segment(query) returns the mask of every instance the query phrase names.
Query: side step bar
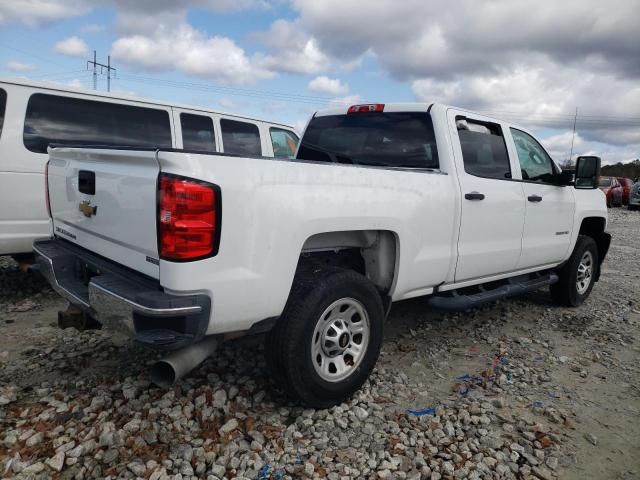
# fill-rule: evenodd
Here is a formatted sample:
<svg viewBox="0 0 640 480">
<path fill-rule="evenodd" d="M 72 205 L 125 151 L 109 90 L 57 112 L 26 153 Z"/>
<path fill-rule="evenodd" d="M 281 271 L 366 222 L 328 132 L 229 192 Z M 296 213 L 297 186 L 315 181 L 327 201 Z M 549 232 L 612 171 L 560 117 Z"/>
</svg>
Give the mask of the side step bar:
<svg viewBox="0 0 640 480">
<path fill-rule="evenodd" d="M 475 288 L 478 291 L 474 293 L 461 293 L 464 291 L 469 291 L 469 288 L 461 289 L 461 291 L 455 290 L 435 295 L 428 300 L 431 307 L 439 310 L 452 311 L 464 311 L 481 305 L 490 302 L 509 297 L 520 295 L 558 282 L 558 275 L 552 272 L 544 274 L 537 274 L 520 276 L 506 280 L 506 282 L 489 289 L 482 285 Z"/>
</svg>

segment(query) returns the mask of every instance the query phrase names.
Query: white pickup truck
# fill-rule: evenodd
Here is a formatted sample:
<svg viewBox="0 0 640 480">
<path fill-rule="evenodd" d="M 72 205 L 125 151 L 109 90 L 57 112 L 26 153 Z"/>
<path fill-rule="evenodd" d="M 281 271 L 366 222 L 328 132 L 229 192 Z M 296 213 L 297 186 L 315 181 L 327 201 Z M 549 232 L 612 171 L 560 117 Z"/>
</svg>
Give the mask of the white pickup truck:
<svg viewBox="0 0 640 480">
<path fill-rule="evenodd" d="M 383 322 L 392 302 L 427 294 L 436 308 L 461 309 L 547 286 L 556 302 L 572 307 L 583 303 L 598 278 L 611 238 L 605 231 L 607 214 L 603 192 L 597 189 L 600 161 L 597 157 L 579 157 L 575 177 L 561 172 L 537 140 L 524 129 L 503 121 L 440 104 L 366 104 L 318 112 L 310 120 L 294 160 L 200 153 L 171 149 L 51 148 L 48 169 L 48 197 L 55 238 L 34 244 L 40 268 L 61 295 L 105 326 L 126 331 L 140 343 L 175 351 L 152 369 L 152 380 L 168 385 L 210 355 L 221 340 L 243 334 L 266 333 L 266 360 L 276 381 L 295 401 L 323 408 L 348 398 L 362 385 L 377 361 L 383 336 Z"/>
</svg>

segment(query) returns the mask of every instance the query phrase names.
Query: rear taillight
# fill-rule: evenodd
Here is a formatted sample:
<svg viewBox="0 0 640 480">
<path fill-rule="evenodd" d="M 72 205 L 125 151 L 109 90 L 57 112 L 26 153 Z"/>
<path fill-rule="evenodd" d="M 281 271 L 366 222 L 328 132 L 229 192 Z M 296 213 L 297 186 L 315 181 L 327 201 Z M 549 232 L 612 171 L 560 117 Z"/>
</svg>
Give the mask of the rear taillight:
<svg viewBox="0 0 640 480">
<path fill-rule="evenodd" d="M 362 104 L 358 105 L 353 105 L 349 107 L 347 112 L 348 114 L 355 113 L 381 112 L 385 111 L 384 110 L 385 104 Z"/>
<path fill-rule="evenodd" d="M 219 187 L 209 183 L 178 176 L 166 174 L 161 174 L 159 178 L 157 224 L 159 258 L 171 261 L 191 261 L 213 256 L 217 254 L 219 247 L 221 211 L 221 197 Z"/>
<path fill-rule="evenodd" d="M 45 165 L 45 173 L 44 177 L 45 189 L 45 200 L 47 213 L 50 219 L 51 217 L 52 219 L 49 194 L 48 179 L 49 161 L 47 161 Z"/>
</svg>

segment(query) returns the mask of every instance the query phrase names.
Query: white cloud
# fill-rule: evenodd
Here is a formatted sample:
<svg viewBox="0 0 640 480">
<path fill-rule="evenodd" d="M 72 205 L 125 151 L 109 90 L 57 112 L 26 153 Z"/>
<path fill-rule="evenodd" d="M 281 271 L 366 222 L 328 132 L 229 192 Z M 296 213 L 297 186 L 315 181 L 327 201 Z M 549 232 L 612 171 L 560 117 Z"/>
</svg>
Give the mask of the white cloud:
<svg viewBox="0 0 640 480">
<path fill-rule="evenodd" d="M 260 66 L 258 62 L 246 55 L 245 51 L 228 38 L 219 36 L 209 37 L 186 23 L 174 28 L 159 26 L 152 35 L 134 35 L 120 38 L 112 45 L 112 55 L 115 60 L 134 68 L 157 72 L 164 71 L 179 70 L 186 74 L 234 85 L 252 84 L 272 76 L 271 72 Z"/>
<path fill-rule="evenodd" d="M 328 103 L 328 107 L 332 107 L 349 106 L 354 104 L 358 104 L 362 102 L 362 97 L 358 94 L 349 95 L 338 97 L 332 98 Z"/>
<path fill-rule="evenodd" d="M 182 18 L 190 8 L 198 8 L 210 10 L 215 12 L 236 11 L 253 8 L 266 9 L 270 8 L 270 0 L 184 0 L 179 2 L 163 0 L 138 0 L 134 1 L 126 0 L 0 0 L 0 24 L 17 22 L 32 26 L 37 26 L 67 19 L 85 14 L 100 6 L 110 6 L 116 8 L 119 16 L 126 18 L 138 17 L 129 24 L 134 27 L 136 21 L 148 21 L 159 15 L 163 15 L 169 12 L 177 12 Z M 82 30 L 89 33 L 96 33 L 91 30 Z"/>
<path fill-rule="evenodd" d="M 78 79 L 73 79 L 73 80 L 66 82 L 65 86 L 66 85 L 73 88 L 84 88 L 84 84 Z"/>
<path fill-rule="evenodd" d="M 14 72 L 26 72 L 34 70 L 36 68 L 34 65 L 30 64 L 23 63 L 15 61 L 9 61 L 7 64 L 7 69 Z"/>
<path fill-rule="evenodd" d="M 595 155 L 601 157 L 603 164 L 613 164 L 621 161 L 625 161 L 639 157 L 640 147 L 640 143 L 617 146 L 603 142 L 591 141 L 584 138 L 577 132 L 573 141 L 573 154 L 572 159 L 574 160 L 581 155 Z M 567 160 L 571 151 L 571 146 L 573 135 L 572 130 L 567 130 L 557 134 L 545 135 L 541 132 L 538 135 L 542 143 L 552 157 L 561 163 Z"/>
<path fill-rule="evenodd" d="M 326 76 L 320 76 L 311 80 L 308 85 L 308 88 L 314 92 L 323 93 L 334 95 L 346 95 L 349 90 L 348 84 L 343 83 L 338 79 L 332 79 Z"/>
<path fill-rule="evenodd" d="M 56 53 L 59 53 L 67 56 L 78 57 L 83 57 L 87 55 L 89 51 L 88 47 L 84 40 L 76 36 L 73 36 L 56 43 L 53 49 Z"/>
<path fill-rule="evenodd" d="M 418 100 L 437 100 L 474 109 L 495 112 L 518 112 L 509 118 L 529 126 L 544 127 L 562 131 L 570 125 L 575 107 L 579 108 L 578 130 L 584 141 L 621 148 L 640 142 L 640 121 L 636 112 L 640 111 L 640 65 L 636 46 L 640 44 L 640 31 L 637 27 L 638 0 L 614 0 L 604 3 L 597 0 L 569 0 L 559 3 L 554 0 L 541 0 L 533 5 L 527 0 L 478 4 L 472 0 L 370 0 L 365 8 L 356 0 L 293 0 L 294 7 L 300 15 L 289 23 L 300 25 L 332 66 L 339 62 L 352 62 L 368 54 L 392 79 L 410 82 Z M 635 116 L 635 120 L 625 122 L 622 117 Z"/>
<path fill-rule="evenodd" d="M 587 73 L 576 67 L 558 65 L 548 60 L 532 62 L 526 67 L 500 70 L 494 74 L 458 76 L 451 80 L 423 79 L 412 81 L 412 88 L 418 99 L 427 102 L 437 101 L 489 113 L 501 118 L 530 127 L 561 129 L 571 129 L 573 124 L 573 113 L 578 105 L 577 130 L 585 140 L 620 145 L 640 143 L 640 117 L 633 118 L 633 112 L 640 112 L 640 82 L 604 73 Z M 586 110 L 581 113 L 580 106 Z"/>
<path fill-rule="evenodd" d="M 317 40 L 306 34 L 299 23 L 280 19 L 272 23 L 268 31 L 254 34 L 253 38 L 270 48 L 271 53 L 259 55 L 262 65 L 269 70 L 297 74 L 310 74 L 322 72 L 329 68 L 332 60 L 318 48 Z"/>
<path fill-rule="evenodd" d="M 0 0 L 0 24 L 5 24 L 13 22 L 17 22 L 25 24 L 32 27 L 84 14 L 88 11 L 87 1 L 82 0 Z"/>
</svg>

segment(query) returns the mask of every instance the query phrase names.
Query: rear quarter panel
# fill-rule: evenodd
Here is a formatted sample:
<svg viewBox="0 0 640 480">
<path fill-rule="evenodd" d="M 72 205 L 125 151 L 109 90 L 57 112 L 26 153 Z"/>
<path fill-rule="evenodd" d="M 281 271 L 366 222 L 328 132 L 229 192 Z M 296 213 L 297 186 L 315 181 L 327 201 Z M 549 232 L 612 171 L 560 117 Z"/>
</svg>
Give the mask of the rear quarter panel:
<svg viewBox="0 0 640 480">
<path fill-rule="evenodd" d="M 174 293 L 205 293 L 212 298 L 212 315 L 208 333 L 215 333 L 246 330 L 255 322 L 280 315 L 287 300 L 302 247 L 310 236 L 323 232 L 361 230 L 384 230 L 393 232 L 397 239 L 396 276 L 392 293 L 393 299 L 408 298 L 414 292 L 437 285 L 446 279 L 455 260 L 453 247 L 457 233 L 457 192 L 453 176 L 442 173 L 359 167 L 346 165 L 192 154 L 173 152 L 158 152 L 161 171 L 197 178 L 219 185 L 222 193 L 222 218 L 220 250 L 216 257 L 192 263 L 174 263 L 160 260 L 160 281 L 165 289 Z"/>
</svg>

